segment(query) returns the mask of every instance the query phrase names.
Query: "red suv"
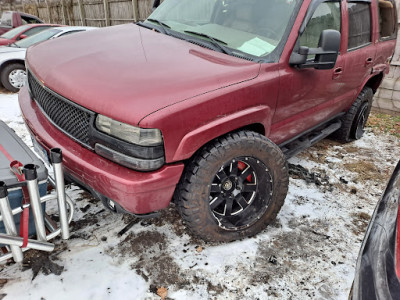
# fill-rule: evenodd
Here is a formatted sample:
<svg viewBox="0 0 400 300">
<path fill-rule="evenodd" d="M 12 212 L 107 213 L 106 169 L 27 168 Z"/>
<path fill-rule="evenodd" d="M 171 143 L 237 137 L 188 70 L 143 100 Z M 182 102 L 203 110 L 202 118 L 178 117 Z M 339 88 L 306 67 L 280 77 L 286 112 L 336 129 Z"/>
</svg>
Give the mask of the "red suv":
<svg viewBox="0 0 400 300">
<path fill-rule="evenodd" d="M 396 8 L 393 0 L 334 1 L 314 0 L 207 0 L 201 1 L 165 0 L 145 22 L 111 27 L 37 45 L 30 48 L 27 54 L 28 86 L 20 91 L 19 100 L 23 115 L 37 146 L 45 154 L 52 147 L 61 147 L 64 152 L 65 172 L 72 180 L 85 187 L 114 211 L 127 212 L 144 217 L 168 206 L 172 198 L 190 229 L 205 240 L 230 241 L 255 234 L 263 229 L 275 218 L 284 202 L 288 187 L 288 170 L 286 158 L 331 134 L 344 143 L 361 137 L 371 107 L 372 98 L 389 67 L 396 43 Z"/>
</svg>

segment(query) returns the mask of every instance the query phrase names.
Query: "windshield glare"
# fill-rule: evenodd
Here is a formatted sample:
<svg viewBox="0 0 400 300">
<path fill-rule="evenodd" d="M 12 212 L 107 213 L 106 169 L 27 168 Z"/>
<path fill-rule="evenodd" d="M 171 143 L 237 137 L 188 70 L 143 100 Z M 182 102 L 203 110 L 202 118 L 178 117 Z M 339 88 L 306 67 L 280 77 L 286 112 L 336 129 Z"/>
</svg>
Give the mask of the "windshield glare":
<svg viewBox="0 0 400 300">
<path fill-rule="evenodd" d="M 15 43 L 18 47 L 23 48 L 27 48 L 35 44 L 49 39 L 59 32 L 61 32 L 61 30 L 55 29 L 48 29 L 36 34 L 21 40 Z"/>
<path fill-rule="evenodd" d="M 29 25 L 22 25 L 24 26 L 20 26 L 9 31 L 0 36 L 2 38 L 8 39 L 12 39 L 14 36 L 18 35 L 23 32 L 29 28 Z"/>
<path fill-rule="evenodd" d="M 171 27 L 172 30 L 189 35 L 194 35 L 184 31 L 192 31 L 208 35 L 217 40 L 225 42 L 227 47 L 258 57 L 264 56 L 272 52 L 277 46 L 281 40 L 287 27 L 295 6 L 299 0 L 195 0 L 166 0 L 151 14 L 150 19 L 156 19 Z"/>
</svg>

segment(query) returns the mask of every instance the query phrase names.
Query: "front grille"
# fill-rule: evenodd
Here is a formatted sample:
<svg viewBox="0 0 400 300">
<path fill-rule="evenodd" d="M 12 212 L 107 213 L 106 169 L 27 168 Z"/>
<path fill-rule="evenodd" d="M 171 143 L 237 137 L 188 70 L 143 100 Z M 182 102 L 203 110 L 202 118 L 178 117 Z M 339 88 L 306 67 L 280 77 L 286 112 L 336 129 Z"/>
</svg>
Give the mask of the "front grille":
<svg viewBox="0 0 400 300">
<path fill-rule="evenodd" d="M 86 109 L 82 108 L 61 96 L 42 86 L 34 76 L 28 71 L 28 82 L 31 94 L 47 117 L 52 123 L 77 141 L 89 147 L 89 130 L 91 119 L 94 114 Z"/>
</svg>

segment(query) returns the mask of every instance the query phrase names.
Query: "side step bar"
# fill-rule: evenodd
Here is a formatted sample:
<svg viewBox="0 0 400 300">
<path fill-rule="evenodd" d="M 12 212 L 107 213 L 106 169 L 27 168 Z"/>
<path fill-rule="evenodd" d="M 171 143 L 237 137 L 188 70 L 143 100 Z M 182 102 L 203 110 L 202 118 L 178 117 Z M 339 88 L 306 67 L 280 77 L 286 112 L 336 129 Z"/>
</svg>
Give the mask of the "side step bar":
<svg viewBox="0 0 400 300">
<path fill-rule="evenodd" d="M 290 142 L 280 147 L 282 151 L 288 159 L 294 156 L 305 149 L 308 148 L 314 144 L 328 136 L 340 128 L 342 124 L 341 120 L 336 120 L 330 123 L 325 127 L 320 127 L 306 134 L 301 136 L 297 139 Z"/>
</svg>

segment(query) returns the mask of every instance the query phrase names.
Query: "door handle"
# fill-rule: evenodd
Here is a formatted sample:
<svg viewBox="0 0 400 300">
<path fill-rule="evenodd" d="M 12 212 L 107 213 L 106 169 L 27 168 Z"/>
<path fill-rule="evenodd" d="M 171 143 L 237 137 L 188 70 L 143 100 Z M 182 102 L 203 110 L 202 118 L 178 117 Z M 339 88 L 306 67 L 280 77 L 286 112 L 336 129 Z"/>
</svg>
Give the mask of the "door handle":
<svg viewBox="0 0 400 300">
<path fill-rule="evenodd" d="M 372 64 L 373 60 L 370 56 L 369 58 L 367 58 L 365 62 L 365 66 L 367 66 L 371 64 Z"/>
<path fill-rule="evenodd" d="M 332 77 L 332 79 L 336 79 L 340 77 L 343 71 L 342 67 L 337 67 L 336 69 L 335 67 Z"/>
</svg>

